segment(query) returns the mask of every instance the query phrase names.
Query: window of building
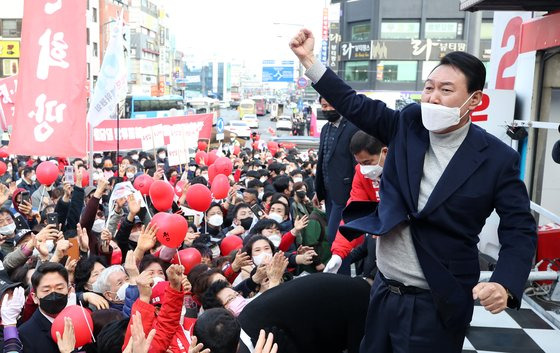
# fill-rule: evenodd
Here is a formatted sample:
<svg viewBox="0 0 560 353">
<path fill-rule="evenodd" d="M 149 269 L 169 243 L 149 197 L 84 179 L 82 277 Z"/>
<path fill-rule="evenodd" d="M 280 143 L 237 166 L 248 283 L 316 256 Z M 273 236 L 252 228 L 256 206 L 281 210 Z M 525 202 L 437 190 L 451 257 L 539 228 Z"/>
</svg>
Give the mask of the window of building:
<svg viewBox="0 0 560 353">
<path fill-rule="evenodd" d="M 367 82 L 368 80 L 369 61 L 349 61 L 345 63 L 344 72 L 344 80 L 354 82 Z"/>
<path fill-rule="evenodd" d="M 418 61 L 379 61 L 377 67 L 377 80 L 385 82 L 416 82 L 417 70 Z"/>
<path fill-rule="evenodd" d="M 87 0 L 86 3 L 86 7 L 88 10 L 90 6 L 89 1 L 90 0 Z"/>
<path fill-rule="evenodd" d="M 493 26 L 493 22 L 491 21 L 482 21 L 480 31 L 480 39 L 490 39 L 492 38 Z"/>
<path fill-rule="evenodd" d="M 351 24 L 351 41 L 363 41 L 370 40 L 371 25 L 370 22 L 358 22 L 360 23 L 355 23 Z"/>
<path fill-rule="evenodd" d="M 87 63 L 87 78 L 89 81 L 90 77 L 90 63 Z"/>
<path fill-rule="evenodd" d="M 463 39 L 463 21 L 459 20 L 441 21 L 440 20 L 436 21 L 428 20 L 425 25 L 425 37 L 432 39 L 450 39 L 448 40 Z"/>
<path fill-rule="evenodd" d="M 97 8 L 92 8 L 92 19 L 94 23 L 97 23 Z"/>
<path fill-rule="evenodd" d="M 413 20 L 407 21 L 383 20 L 381 24 L 381 30 L 380 39 L 418 39 L 420 30 L 420 21 Z"/>
<path fill-rule="evenodd" d="M 86 42 L 88 46 L 90 43 L 90 32 L 89 28 L 86 28 Z"/>
<path fill-rule="evenodd" d="M 93 55 L 94 57 L 98 57 L 98 43 L 94 42 L 93 43 Z"/>
<path fill-rule="evenodd" d="M 21 37 L 21 23 L 22 23 L 21 19 L 4 19 L 0 21 L 1 25 L 1 29 L 0 33 L 2 37 L 11 38 L 17 38 Z"/>
</svg>

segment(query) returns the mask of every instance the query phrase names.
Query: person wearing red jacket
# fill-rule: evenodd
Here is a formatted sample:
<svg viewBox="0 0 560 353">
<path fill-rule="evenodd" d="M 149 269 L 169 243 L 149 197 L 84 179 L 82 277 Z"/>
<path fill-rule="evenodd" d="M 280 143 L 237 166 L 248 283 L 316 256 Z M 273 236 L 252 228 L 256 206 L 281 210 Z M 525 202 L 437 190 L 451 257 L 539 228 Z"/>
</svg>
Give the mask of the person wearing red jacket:
<svg viewBox="0 0 560 353">
<path fill-rule="evenodd" d="M 141 313 L 144 332 L 147 336 L 152 329 L 156 328 L 156 333 L 150 346 L 149 353 L 163 353 L 169 351 L 176 353 L 187 353 L 189 349 L 188 331 L 193 323 L 187 320 L 182 322 L 181 317 L 183 303 L 185 295 L 190 291 L 190 285 L 183 274 L 184 268 L 179 265 L 171 265 L 166 272 L 169 282 L 160 282 L 152 288 L 154 282 L 153 275 L 146 271 L 142 272 L 136 280 L 140 295 L 132 307 L 131 315 L 137 312 Z M 131 338 L 131 320 L 126 333 L 123 348 L 123 352 Z"/>
<path fill-rule="evenodd" d="M 379 202 L 379 182 L 382 172 L 388 149 L 380 141 L 360 130 L 354 134 L 350 142 L 350 150 L 357 162 L 351 190 L 347 205 L 355 201 L 370 201 Z M 363 243 L 364 239 L 364 235 L 350 242 L 338 231 L 331 247 L 332 256 L 325 267 L 324 272 L 346 274 L 350 275 L 350 261 L 343 261 L 350 253 L 353 249 Z M 370 254 L 370 256 L 375 256 L 375 254 Z"/>
</svg>

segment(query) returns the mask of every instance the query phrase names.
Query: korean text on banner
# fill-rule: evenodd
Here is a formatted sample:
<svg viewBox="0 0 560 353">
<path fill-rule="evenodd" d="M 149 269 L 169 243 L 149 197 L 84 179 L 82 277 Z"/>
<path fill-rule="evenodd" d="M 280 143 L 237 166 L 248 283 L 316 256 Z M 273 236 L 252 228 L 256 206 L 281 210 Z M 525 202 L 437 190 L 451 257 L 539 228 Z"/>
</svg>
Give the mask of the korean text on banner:
<svg viewBox="0 0 560 353">
<path fill-rule="evenodd" d="M 85 118 L 86 104 L 86 10 L 86 1 L 58 1 L 37 0 L 24 2 L 24 17 L 22 31 L 20 67 L 13 130 L 8 148 L 10 153 L 24 155 L 48 155 L 62 157 L 80 157 L 86 155 L 86 122 Z"/>
<path fill-rule="evenodd" d="M 123 46 L 123 24 L 122 19 L 118 19 L 114 24 L 108 45 L 100 70 L 99 76 L 93 94 L 93 96 L 87 116 L 87 120 L 92 127 L 99 125 L 103 120 L 111 118 L 116 118 L 116 112 L 117 104 L 126 97 L 127 85 L 127 68 Z"/>
<path fill-rule="evenodd" d="M 15 97 L 17 90 L 17 74 L 0 80 L 0 128 L 5 131 L 8 130 L 8 126 L 12 126 L 15 112 Z"/>
<path fill-rule="evenodd" d="M 181 131 L 181 138 L 186 147 L 195 149 L 199 138 L 209 139 L 211 134 L 212 124 L 212 114 L 201 114 L 199 115 L 179 116 L 173 117 L 138 119 L 124 119 L 120 120 L 120 150 L 148 150 L 169 145 L 174 137 L 173 131 Z M 93 129 L 93 149 L 97 152 L 116 150 L 116 120 L 105 120 Z"/>
</svg>

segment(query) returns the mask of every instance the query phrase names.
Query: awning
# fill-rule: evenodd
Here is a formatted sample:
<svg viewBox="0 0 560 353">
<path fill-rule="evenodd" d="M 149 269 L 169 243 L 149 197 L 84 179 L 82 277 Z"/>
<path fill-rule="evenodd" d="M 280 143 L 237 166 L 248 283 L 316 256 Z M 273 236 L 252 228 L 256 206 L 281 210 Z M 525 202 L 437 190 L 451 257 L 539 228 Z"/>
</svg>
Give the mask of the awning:
<svg viewBox="0 0 560 353">
<path fill-rule="evenodd" d="M 483 10 L 494 11 L 554 11 L 560 9 L 560 1 L 556 0 L 460 0 L 460 10 L 465 11 L 479 11 Z"/>
</svg>

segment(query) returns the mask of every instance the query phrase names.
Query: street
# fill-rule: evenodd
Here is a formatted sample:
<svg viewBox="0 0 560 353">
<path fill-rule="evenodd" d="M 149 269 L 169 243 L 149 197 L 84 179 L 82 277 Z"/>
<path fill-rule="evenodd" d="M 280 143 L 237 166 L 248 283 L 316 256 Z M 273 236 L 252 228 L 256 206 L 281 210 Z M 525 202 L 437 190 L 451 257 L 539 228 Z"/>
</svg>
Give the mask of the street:
<svg viewBox="0 0 560 353">
<path fill-rule="evenodd" d="M 287 130 L 276 131 L 276 122 L 270 121 L 270 114 L 263 116 L 259 116 L 259 124 L 258 133 L 264 140 L 268 141 L 272 136 L 268 130 L 271 128 L 275 131 L 277 136 L 285 136 L 290 135 L 291 132 Z M 239 120 L 239 115 L 238 111 L 229 109 L 220 109 L 220 115 L 224 120 L 226 126 L 230 120 Z"/>
</svg>

